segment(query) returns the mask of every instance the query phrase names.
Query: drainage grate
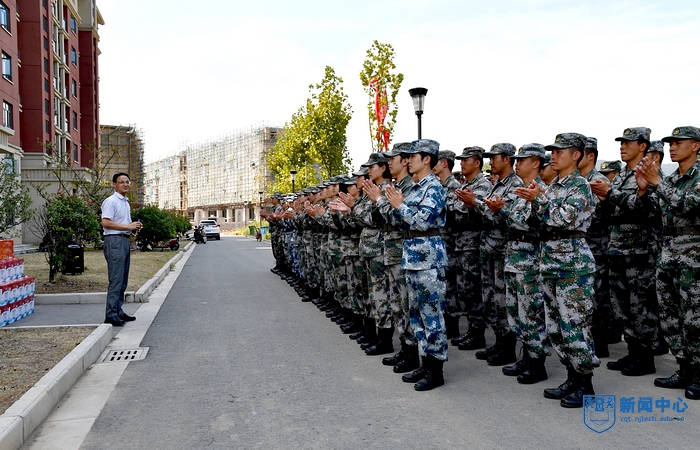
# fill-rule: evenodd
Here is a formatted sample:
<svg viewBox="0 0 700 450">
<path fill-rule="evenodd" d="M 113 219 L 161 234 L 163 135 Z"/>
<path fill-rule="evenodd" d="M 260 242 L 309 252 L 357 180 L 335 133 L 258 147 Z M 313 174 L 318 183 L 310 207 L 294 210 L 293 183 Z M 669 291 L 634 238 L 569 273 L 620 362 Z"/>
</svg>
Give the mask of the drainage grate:
<svg viewBox="0 0 700 450">
<path fill-rule="evenodd" d="M 147 347 L 141 347 L 143 348 L 130 349 L 110 350 L 105 357 L 101 362 L 127 362 L 141 360 L 145 358 L 148 352 L 149 348 Z"/>
</svg>

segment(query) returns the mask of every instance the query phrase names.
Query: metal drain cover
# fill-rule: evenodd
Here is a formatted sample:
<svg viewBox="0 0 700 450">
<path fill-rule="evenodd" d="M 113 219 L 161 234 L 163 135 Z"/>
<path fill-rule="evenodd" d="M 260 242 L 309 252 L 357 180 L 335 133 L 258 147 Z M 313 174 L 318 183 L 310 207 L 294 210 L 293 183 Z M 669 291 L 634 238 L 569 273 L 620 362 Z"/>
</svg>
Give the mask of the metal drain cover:
<svg viewBox="0 0 700 450">
<path fill-rule="evenodd" d="M 141 360 L 145 358 L 148 352 L 149 348 L 147 347 L 141 347 L 143 348 L 128 349 L 110 350 L 101 362 L 125 362 L 136 361 Z"/>
</svg>

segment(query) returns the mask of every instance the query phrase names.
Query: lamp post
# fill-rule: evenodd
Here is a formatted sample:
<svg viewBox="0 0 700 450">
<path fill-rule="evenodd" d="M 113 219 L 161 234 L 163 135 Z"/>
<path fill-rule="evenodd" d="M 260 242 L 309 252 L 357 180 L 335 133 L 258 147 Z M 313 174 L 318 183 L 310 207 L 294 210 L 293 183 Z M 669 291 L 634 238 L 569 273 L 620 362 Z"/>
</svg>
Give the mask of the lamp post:
<svg viewBox="0 0 700 450">
<path fill-rule="evenodd" d="M 420 87 L 418 88 L 409 89 L 409 93 L 413 101 L 414 110 L 416 114 L 418 121 L 418 139 L 422 138 L 421 118 L 424 108 L 424 102 L 428 89 Z"/>
<path fill-rule="evenodd" d="M 290 170 L 291 179 L 292 185 L 292 193 L 296 192 L 295 191 L 295 180 L 297 172 L 296 170 Z"/>
<path fill-rule="evenodd" d="M 262 212 L 262 205 L 263 191 L 259 191 L 259 202 L 260 200 L 259 207 L 259 214 Z M 259 227 L 261 230 L 261 226 L 262 216 L 259 215 L 259 223 Z"/>
<path fill-rule="evenodd" d="M 247 218 L 248 212 L 247 207 L 249 202 L 247 201 L 248 200 L 244 201 L 244 227 L 247 227 Z"/>
</svg>

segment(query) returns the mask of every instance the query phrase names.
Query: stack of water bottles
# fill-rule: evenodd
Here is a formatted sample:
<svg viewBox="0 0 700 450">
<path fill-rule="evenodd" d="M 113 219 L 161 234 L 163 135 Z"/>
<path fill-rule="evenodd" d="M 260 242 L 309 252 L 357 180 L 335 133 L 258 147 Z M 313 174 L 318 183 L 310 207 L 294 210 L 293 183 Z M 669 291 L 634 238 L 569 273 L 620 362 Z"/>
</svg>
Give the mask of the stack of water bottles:
<svg viewBox="0 0 700 450">
<path fill-rule="evenodd" d="M 24 260 L 20 258 L 15 258 L 13 252 L 14 246 L 12 240 L 0 240 L 0 327 L 10 324 L 34 312 L 35 278 L 24 275 Z"/>
</svg>

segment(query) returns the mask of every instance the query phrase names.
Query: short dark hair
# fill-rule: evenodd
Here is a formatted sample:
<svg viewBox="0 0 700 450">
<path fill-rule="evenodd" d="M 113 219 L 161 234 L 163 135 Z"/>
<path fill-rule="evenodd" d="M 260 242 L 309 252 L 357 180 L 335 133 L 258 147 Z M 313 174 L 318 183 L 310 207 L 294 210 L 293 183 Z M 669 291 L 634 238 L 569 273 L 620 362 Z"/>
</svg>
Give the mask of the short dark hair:
<svg viewBox="0 0 700 450">
<path fill-rule="evenodd" d="M 452 171 L 454 167 L 454 160 L 443 158 L 446 162 L 447 162 L 449 171 L 452 172 Z"/>
<path fill-rule="evenodd" d="M 599 154 L 597 149 L 589 148 L 585 148 L 584 151 L 584 156 L 592 153 L 593 155 L 594 153 L 594 164 L 596 164 L 597 163 L 598 155 Z"/>
<path fill-rule="evenodd" d="M 378 163 L 379 166 L 384 166 L 383 174 L 382 176 L 383 178 L 391 180 L 392 177 L 389 169 L 389 165 L 388 162 L 384 162 L 386 163 Z"/>
<path fill-rule="evenodd" d="M 438 156 L 430 153 L 424 152 L 419 152 L 420 156 L 421 154 L 421 159 L 422 159 L 427 156 L 431 159 L 429 165 L 431 170 L 437 165 L 438 161 Z"/>
<path fill-rule="evenodd" d="M 121 172 L 117 173 L 115 173 L 112 178 L 112 182 L 115 183 L 116 183 L 119 177 L 122 176 L 126 176 L 130 181 L 130 177 L 127 173 Z"/>
</svg>

